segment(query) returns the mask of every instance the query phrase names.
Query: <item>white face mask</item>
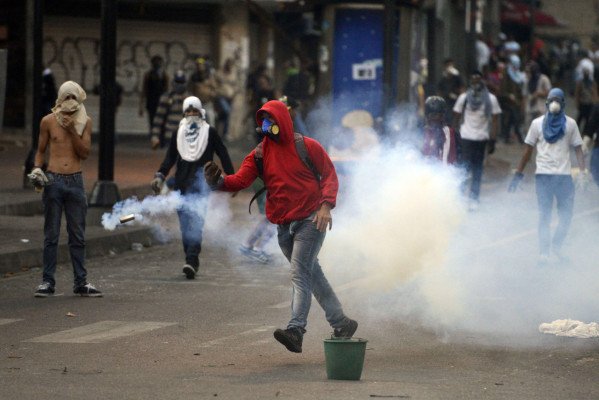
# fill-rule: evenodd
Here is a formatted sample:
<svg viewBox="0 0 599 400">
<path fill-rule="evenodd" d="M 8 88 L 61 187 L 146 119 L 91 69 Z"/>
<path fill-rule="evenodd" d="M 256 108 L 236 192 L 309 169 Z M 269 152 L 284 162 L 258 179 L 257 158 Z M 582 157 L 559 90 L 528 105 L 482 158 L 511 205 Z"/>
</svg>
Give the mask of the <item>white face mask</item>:
<svg viewBox="0 0 599 400">
<path fill-rule="evenodd" d="M 201 120 L 201 117 L 198 115 L 187 115 L 189 116 L 185 116 L 187 123 L 191 125 L 193 123 L 199 124 Z"/>
<path fill-rule="evenodd" d="M 556 101 L 553 101 L 549 103 L 549 111 L 554 114 L 558 114 L 561 110 L 561 105 L 560 103 Z"/>
</svg>

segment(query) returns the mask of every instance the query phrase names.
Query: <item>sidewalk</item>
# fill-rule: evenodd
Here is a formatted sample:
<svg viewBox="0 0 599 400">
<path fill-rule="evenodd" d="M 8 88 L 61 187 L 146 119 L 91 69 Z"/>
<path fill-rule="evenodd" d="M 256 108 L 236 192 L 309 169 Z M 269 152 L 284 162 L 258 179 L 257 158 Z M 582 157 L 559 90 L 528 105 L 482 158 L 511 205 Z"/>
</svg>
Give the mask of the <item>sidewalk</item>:
<svg viewBox="0 0 599 400">
<path fill-rule="evenodd" d="M 32 187 L 23 190 L 23 166 L 30 148 L 30 140 L 21 134 L 5 134 L 0 137 L 0 214 L 0 276 L 4 276 L 32 268 L 41 267 L 43 250 L 43 206 L 40 194 L 35 192 Z M 115 151 L 114 181 L 118 186 L 122 200 L 134 196 L 141 199 L 151 193 L 150 183 L 164 156 L 165 149 L 152 151 L 146 138 L 129 137 L 120 139 Z M 112 232 L 104 229 L 101 225 L 101 215 L 111 209 L 89 207 L 87 216 L 86 239 L 86 257 L 94 257 L 118 253 L 131 249 L 133 243 L 139 243 L 151 247 L 155 240 L 149 227 L 123 226 Z M 93 137 L 90 157 L 82 164 L 84 183 L 88 197 L 98 178 L 98 148 L 97 137 Z M 241 140 L 227 145 L 235 167 L 238 168 L 242 160 L 251 148 L 251 143 Z M 58 263 L 70 262 L 65 218 L 63 218 L 58 250 Z"/>
<path fill-rule="evenodd" d="M 32 268 L 41 267 L 43 247 L 43 207 L 40 195 L 31 188 L 23 189 L 23 165 L 30 148 L 29 141 L 22 135 L 0 135 L 0 210 L 0 277 Z M 151 194 L 150 183 L 164 156 L 164 150 L 152 151 L 145 138 L 120 139 L 115 151 L 114 180 L 119 189 L 123 199 L 134 196 L 141 199 L 147 195 Z M 104 229 L 100 223 L 101 214 L 111 210 L 89 207 L 86 234 L 86 245 L 87 257 L 103 256 L 130 250 L 133 243 L 141 243 L 145 246 L 151 246 L 155 241 L 149 227 L 124 226 L 112 232 Z M 522 145 L 515 144 L 508 146 L 498 142 L 495 154 L 487 158 L 483 180 L 483 185 L 503 182 L 517 163 L 523 151 Z M 88 196 L 98 178 L 98 152 L 97 137 L 93 137 L 91 156 L 83 163 L 83 173 L 85 186 Z M 252 147 L 252 143 L 244 138 L 227 145 L 236 170 Z M 64 217 L 60 238 L 58 253 L 58 263 L 70 262 Z"/>
</svg>

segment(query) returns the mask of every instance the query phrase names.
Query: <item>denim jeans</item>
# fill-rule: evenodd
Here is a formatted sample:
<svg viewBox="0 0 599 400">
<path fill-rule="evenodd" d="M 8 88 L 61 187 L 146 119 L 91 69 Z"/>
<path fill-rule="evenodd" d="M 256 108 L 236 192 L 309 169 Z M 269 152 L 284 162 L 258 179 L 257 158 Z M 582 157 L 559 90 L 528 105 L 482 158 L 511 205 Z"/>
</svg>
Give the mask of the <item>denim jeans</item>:
<svg viewBox="0 0 599 400">
<path fill-rule="evenodd" d="M 288 329 L 295 328 L 300 329 L 304 334 L 311 303 L 312 294 L 325 312 L 326 319 L 333 328 L 342 328 L 346 326 L 348 321 L 343 312 L 342 307 L 333 290 L 325 277 L 317 258 L 326 234 L 316 229 L 316 224 L 312 222 L 314 214 L 309 217 L 284 225 L 278 225 L 278 239 L 280 248 L 291 265 L 291 278 L 293 290 L 293 295 L 291 307 L 292 315 L 287 327 Z"/>
<path fill-rule="evenodd" d="M 571 175 L 559 175 L 537 174 L 535 182 L 539 211 L 539 223 L 538 228 L 540 248 L 540 253 L 549 255 L 551 243 L 551 236 L 550 225 L 554 196 L 557 201 L 557 210 L 559 218 L 559 222 L 553 238 L 553 244 L 554 252 L 559 252 L 566 236 L 572 219 L 575 193 L 573 181 Z"/>
<path fill-rule="evenodd" d="M 473 200 L 477 200 L 479 199 L 483 168 L 483 164 L 487 142 L 487 140 L 478 141 L 463 139 L 461 140 L 462 148 L 463 162 L 467 172 L 472 174 L 469 198 Z M 466 181 L 463 187 L 464 192 L 466 189 Z"/>
<path fill-rule="evenodd" d="M 43 281 L 55 286 L 55 280 L 54 275 L 56 270 L 57 256 L 57 251 L 63 208 L 65 213 L 68 236 L 68 241 L 74 276 L 74 287 L 85 285 L 87 273 L 85 266 L 85 229 L 87 206 L 87 201 L 81 173 L 66 175 L 57 174 L 47 171 L 48 183 L 45 187 L 42 197 L 44 205 L 45 220 L 44 225 Z"/>
<path fill-rule="evenodd" d="M 203 178 L 196 180 L 192 188 L 188 188 L 184 195 L 184 205 L 182 209 L 177 210 L 185 255 L 185 263 L 190 265 L 197 270 L 199 266 L 199 255 L 201 251 L 202 235 L 209 197 L 210 189 Z"/>
<path fill-rule="evenodd" d="M 223 127 L 222 136 L 224 140 L 228 132 L 230 117 L 232 110 L 230 101 L 226 98 L 220 97 L 218 100 L 220 108 L 221 113 L 220 117 L 223 121 Z"/>
</svg>

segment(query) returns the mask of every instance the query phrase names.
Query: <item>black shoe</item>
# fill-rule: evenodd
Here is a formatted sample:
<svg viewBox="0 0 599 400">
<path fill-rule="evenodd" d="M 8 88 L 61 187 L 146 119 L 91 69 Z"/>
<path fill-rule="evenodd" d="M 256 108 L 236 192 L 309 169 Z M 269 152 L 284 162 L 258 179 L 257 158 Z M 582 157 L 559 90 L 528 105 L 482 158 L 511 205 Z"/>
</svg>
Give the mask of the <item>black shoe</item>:
<svg viewBox="0 0 599 400">
<path fill-rule="evenodd" d="M 51 296 L 55 293 L 55 289 L 51 284 L 47 282 L 44 282 L 40 285 L 39 285 L 35 293 L 34 294 L 35 297 L 47 297 Z"/>
<path fill-rule="evenodd" d="M 79 295 L 83 297 L 101 297 L 103 296 L 102 292 L 101 292 L 95 288 L 92 284 L 88 283 L 85 284 L 80 286 L 79 286 L 74 289 L 74 294 Z"/>
<path fill-rule="evenodd" d="M 358 327 L 358 325 L 357 321 L 350 319 L 347 325 L 343 328 L 334 330 L 334 337 L 337 338 L 351 338 L 356 331 Z"/>
<path fill-rule="evenodd" d="M 291 328 L 285 330 L 279 329 L 275 330 L 274 335 L 275 339 L 285 346 L 289 351 L 297 353 L 302 353 L 302 342 L 303 336 L 299 329 L 295 328 Z"/>
<path fill-rule="evenodd" d="M 197 268 L 195 268 L 188 264 L 185 264 L 182 271 L 186 276 L 187 279 L 195 279 L 195 276 L 197 272 Z"/>
</svg>

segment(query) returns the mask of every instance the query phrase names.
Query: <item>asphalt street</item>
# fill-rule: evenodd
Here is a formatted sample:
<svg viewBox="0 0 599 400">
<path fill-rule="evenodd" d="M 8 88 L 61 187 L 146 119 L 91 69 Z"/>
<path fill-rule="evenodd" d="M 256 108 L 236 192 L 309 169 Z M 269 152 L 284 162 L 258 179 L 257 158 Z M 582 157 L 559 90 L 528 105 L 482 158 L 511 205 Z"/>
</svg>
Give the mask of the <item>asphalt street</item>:
<svg viewBox="0 0 599 400">
<path fill-rule="evenodd" d="M 106 294 L 102 298 L 75 297 L 71 292 L 72 273 L 70 264 L 58 265 L 56 296 L 44 299 L 32 297 L 40 278 L 40 270 L 23 271 L 0 281 L 0 399 L 192 399 L 205 398 L 250 399 L 284 398 L 297 399 L 360 399 L 383 398 L 436 399 L 599 399 L 599 340 L 566 338 L 539 334 L 537 325 L 554 317 L 597 317 L 588 303 L 596 304 L 595 258 L 583 257 L 577 246 L 591 250 L 597 234 L 580 221 L 598 222 L 597 187 L 578 199 L 568 248 L 572 257 L 570 265 L 555 265 L 541 269 L 536 264 L 536 215 L 525 207 L 515 207 L 516 225 L 498 210 L 508 202 L 525 205 L 535 200 L 531 181 L 512 197 L 506 197 L 504 182 L 486 186 L 487 194 L 479 212 L 467 215 L 449 257 L 449 265 L 469 265 L 468 271 L 456 269 L 473 293 L 462 317 L 443 325 L 429 322 L 427 312 L 383 313 L 384 301 L 397 300 L 407 309 L 420 300 L 403 290 L 363 294 L 360 279 L 331 269 L 329 277 L 348 315 L 360 322 L 356 336 L 369 340 L 361 381 L 327 380 L 322 340 L 332 333 L 319 306 L 314 301 L 301 355 L 291 353 L 273 339 L 272 332 L 288 322 L 291 292 L 288 266 L 280 255 L 269 265 L 254 263 L 237 253 L 237 238 L 219 239 L 217 229 L 207 227 L 198 279 L 186 280 L 181 272 L 182 251 L 175 221 L 169 221 L 174 236 L 169 243 L 88 260 L 89 280 Z M 247 231 L 254 221 L 247 214 L 248 192 L 231 200 L 232 223 Z M 555 312 L 537 306 L 552 301 L 562 306 Z M 472 246 L 472 231 L 483 226 L 494 230 L 476 230 L 477 244 Z M 482 327 L 467 323 L 479 315 Z M 581 294 L 581 299 L 565 296 L 566 291 Z M 513 321 L 514 331 L 501 329 Z"/>
</svg>

